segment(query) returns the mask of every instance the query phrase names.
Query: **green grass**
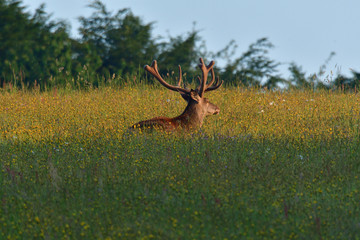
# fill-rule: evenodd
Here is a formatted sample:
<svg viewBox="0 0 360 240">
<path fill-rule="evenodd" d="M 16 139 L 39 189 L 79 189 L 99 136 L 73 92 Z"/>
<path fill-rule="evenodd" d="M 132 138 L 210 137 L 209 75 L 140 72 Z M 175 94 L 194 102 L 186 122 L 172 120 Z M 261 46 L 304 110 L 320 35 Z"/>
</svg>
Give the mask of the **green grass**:
<svg viewBox="0 0 360 240">
<path fill-rule="evenodd" d="M 97 122 L 103 130 L 99 131 L 96 127 L 83 132 L 77 128 L 84 126 L 76 121 L 67 124 L 73 127 L 67 138 L 43 133 L 36 137 L 26 137 L 29 133 L 18 126 L 26 126 L 20 121 L 7 122 L 7 129 L 3 125 L 0 150 L 0 239 L 357 239 L 360 235 L 360 138 L 354 133 L 347 131 L 348 136 L 344 137 L 345 130 L 338 133 L 327 133 L 326 137 L 304 136 L 295 131 L 297 135 L 275 135 L 276 129 L 263 135 L 253 135 L 235 130 L 231 135 L 228 129 L 197 133 L 190 136 L 164 135 L 157 133 L 148 135 L 136 134 L 129 136 L 111 125 L 112 104 L 109 103 L 107 114 L 98 114 Z M 37 108 L 22 109 L 18 107 L 14 114 L 6 115 L 11 119 L 23 118 L 24 124 L 33 114 L 43 122 L 63 128 L 62 121 L 67 121 L 65 117 L 57 122 L 51 120 L 51 113 L 47 110 L 42 114 L 33 113 Z M 333 124 L 343 126 L 354 116 L 345 116 Z M 61 97 L 78 106 L 73 100 L 80 97 L 87 99 L 83 93 L 73 99 L 66 95 Z M 326 97 L 342 99 L 341 95 L 315 95 L 325 101 Z M 289 100 L 309 93 L 297 93 L 285 95 Z M 208 121 L 207 125 L 223 126 L 228 123 Z M 89 105 L 91 111 L 102 112 L 103 104 L 93 108 Z M 59 108 L 57 114 L 67 116 L 66 109 Z M 231 114 L 222 112 L 222 119 L 230 119 Z M 18 97 L 10 94 L 4 97 L 21 99 L 27 96 Z M 322 102 L 318 105 L 328 109 L 328 103 Z M 82 114 L 81 119 L 86 122 L 87 114 Z M 249 115 L 250 110 L 242 113 L 242 117 Z M 130 125 L 121 121 L 120 126 Z M 81 105 L 73 111 L 80 111 Z"/>
</svg>

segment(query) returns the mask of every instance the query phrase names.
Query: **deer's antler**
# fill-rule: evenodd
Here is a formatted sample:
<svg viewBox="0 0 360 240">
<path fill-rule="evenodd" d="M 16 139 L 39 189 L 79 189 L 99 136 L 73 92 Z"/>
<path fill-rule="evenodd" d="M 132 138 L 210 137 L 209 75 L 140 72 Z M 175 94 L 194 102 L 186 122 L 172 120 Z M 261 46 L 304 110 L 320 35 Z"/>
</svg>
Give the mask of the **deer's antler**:
<svg viewBox="0 0 360 240">
<path fill-rule="evenodd" d="M 220 87 L 223 83 L 223 81 L 220 82 L 218 77 L 215 85 L 213 85 L 215 81 L 215 74 L 213 68 L 213 67 L 215 63 L 214 61 L 211 61 L 208 66 L 206 66 L 202 58 L 200 58 L 200 62 L 199 67 L 201 69 L 202 73 L 202 78 L 198 77 L 200 83 L 197 89 L 199 95 L 200 95 L 201 98 L 205 92 L 214 90 Z M 211 82 L 208 84 L 206 84 L 208 76 L 209 71 L 210 71 L 212 78 Z"/>
<path fill-rule="evenodd" d="M 177 86 L 174 86 L 167 83 L 161 76 L 158 71 L 157 62 L 158 61 L 154 60 L 151 65 L 152 66 L 145 65 L 144 68 L 147 71 L 157 79 L 162 85 L 171 90 L 180 92 L 185 93 L 190 93 L 190 90 L 181 87 L 182 75 L 181 67 L 179 64 L 179 78 Z"/>
</svg>

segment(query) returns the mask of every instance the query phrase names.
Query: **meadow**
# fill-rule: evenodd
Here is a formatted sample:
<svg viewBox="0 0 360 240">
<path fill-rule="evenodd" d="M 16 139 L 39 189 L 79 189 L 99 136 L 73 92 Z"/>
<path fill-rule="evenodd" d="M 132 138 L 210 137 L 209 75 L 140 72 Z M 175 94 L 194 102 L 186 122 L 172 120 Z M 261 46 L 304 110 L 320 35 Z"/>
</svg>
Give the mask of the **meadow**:
<svg viewBox="0 0 360 240">
<path fill-rule="evenodd" d="M 358 94 L 338 91 L 317 91 L 305 90 L 271 91 L 234 87 L 222 88 L 206 95 L 210 100 L 222 109 L 219 115 L 207 117 L 201 130 L 187 134 L 139 133 L 129 134 L 127 128 L 136 122 L 156 116 L 178 116 L 186 106 L 179 94 L 162 88 L 140 85 L 141 86 L 106 87 L 81 91 L 49 90 L 44 92 L 32 91 L 1 91 L 0 97 L 0 239 L 360 239 L 360 99 Z"/>
</svg>

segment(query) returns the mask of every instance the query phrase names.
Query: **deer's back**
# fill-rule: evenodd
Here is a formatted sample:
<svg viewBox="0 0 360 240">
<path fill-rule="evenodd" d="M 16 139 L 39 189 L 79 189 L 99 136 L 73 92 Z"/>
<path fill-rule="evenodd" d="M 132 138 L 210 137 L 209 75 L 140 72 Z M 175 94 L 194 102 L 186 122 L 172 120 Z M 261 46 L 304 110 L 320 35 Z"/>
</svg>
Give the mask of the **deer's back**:
<svg viewBox="0 0 360 240">
<path fill-rule="evenodd" d="M 163 117 L 157 117 L 148 120 L 142 121 L 139 122 L 130 127 L 130 129 L 140 129 L 144 130 L 149 129 L 149 130 L 156 129 L 167 131 L 172 131 L 179 127 L 179 123 L 178 123 L 171 118 Z"/>
</svg>

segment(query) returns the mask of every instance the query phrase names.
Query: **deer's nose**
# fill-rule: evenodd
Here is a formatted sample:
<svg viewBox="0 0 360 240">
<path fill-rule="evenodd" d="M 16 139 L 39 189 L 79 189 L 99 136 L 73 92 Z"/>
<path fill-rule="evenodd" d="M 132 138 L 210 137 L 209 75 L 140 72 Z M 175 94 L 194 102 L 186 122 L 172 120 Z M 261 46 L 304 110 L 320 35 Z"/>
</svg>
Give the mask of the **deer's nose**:
<svg viewBox="0 0 360 240">
<path fill-rule="evenodd" d="M 215 115 L 220 113 L 220 108 L 216 108 L 214 114 Z"/>
</svg>

